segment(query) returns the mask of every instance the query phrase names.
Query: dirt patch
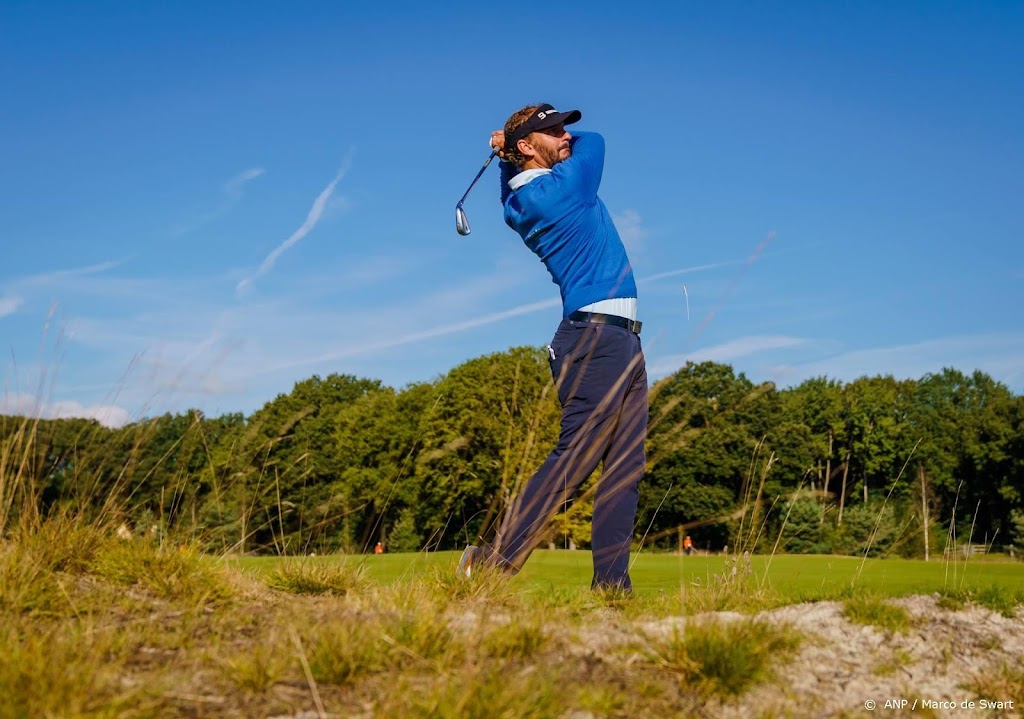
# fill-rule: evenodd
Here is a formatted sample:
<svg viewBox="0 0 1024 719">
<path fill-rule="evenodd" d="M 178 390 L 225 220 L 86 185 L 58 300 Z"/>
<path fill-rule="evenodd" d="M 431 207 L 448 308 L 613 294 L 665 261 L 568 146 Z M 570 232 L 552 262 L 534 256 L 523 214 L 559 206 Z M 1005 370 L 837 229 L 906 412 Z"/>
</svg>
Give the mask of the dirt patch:
<svg viewBox="0 0 1024 719">
<path fill-rule="evenodd" d="M 938 606 L 935 597 L 917 596 L 889 601 L 905 609 L 911 620 L 906 632 L 890 632 L 848 621 L 841 603 L 825 602 L 787 606 L 755 615 L 756 619 L 789 624 L 807 637 L 795 658 L 776 668 L 775 681 L 755 687 L 733 702 L 709 704 L 707 714 L 715 718 L 782 717 L 1022 717 L 1020 703 L 1004 689 L 1002 696 L 976 690 L 1005 668 L 1017 670 L 1024 666 L 1024 611 L 1012 619 L 976 605 L 954 611 Z M 715 618 L 721 621 L 738 620 L 742 615 L 725 612 L 646 624 L 646 631 L 670 631 L 673 626 Z"/>
</svg>

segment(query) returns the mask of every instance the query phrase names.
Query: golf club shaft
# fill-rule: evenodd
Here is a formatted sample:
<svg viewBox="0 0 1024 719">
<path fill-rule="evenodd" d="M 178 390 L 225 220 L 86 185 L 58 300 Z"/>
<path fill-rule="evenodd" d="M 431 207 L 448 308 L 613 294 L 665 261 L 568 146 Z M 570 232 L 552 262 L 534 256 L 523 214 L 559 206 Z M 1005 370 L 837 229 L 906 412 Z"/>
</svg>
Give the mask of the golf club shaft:
<svg viewBox="0 0 1024 719">
<path fill-rule="evenodd" d="M 462 197 L 457 204 L 457 207 L 461 207 L 466 198 L 490 163 L 497 154 L 497 151 L 493 151 L 487 159 L 479 171 Z"/>
</svg>

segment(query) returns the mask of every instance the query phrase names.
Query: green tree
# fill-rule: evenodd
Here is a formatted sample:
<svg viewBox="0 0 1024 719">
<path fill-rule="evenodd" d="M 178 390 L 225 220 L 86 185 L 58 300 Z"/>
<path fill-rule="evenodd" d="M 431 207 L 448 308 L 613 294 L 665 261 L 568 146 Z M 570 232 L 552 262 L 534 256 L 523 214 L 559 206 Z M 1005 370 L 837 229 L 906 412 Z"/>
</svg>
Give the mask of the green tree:
<svg viewBox="0 0 1024 719">
<path fill-rule="evenodd" d="M 747 495 L 748 484 L 754 479 L 753 460 L 766 433 L 772 425 L 775 408 L 774 387 L 770 384 L 755 386 L 743 374 L 735 375 L 731 367 L 713 362 L 689 363 L 674 374 L 657 383 L 651 390 L 647 475 L 641 485 L 638 525 L 656 535 L 679 525 L 720 518 L 717 522 L 693 529 L 694 541 L 701 545 L 723 546 L 729 542 L 730 522 L 727 518 Z M 780 490 L 773 480 L 767 491 L 776 493 Z"/>
<path fill-rule="evenodd" d="M 422 450 L 418 455 L 414 474 L 419 492 L 413 501 L 418 511 L 418 527 L 434 539 L 433 546 L 454 546 L 481 535 L 487 535 L 518 488 L 539 466 L 557 440 L 560 411 L 545 352 L 541 348 L 520 347 L 468 361 L 448 373 L 437 385 L 437 401 L 421 423 Z"/>
</svg>

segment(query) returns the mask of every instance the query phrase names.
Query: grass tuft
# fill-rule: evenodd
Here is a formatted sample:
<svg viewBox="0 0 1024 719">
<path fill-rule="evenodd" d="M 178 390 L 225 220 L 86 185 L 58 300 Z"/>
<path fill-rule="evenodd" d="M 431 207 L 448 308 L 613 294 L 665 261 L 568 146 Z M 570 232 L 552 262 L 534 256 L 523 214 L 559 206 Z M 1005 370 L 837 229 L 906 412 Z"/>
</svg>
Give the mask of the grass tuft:
<svg viewBox="0 0 1024 719">
<path fill-rule="evenodd" d="M 0 706 L 0 719 L 28 717 L 60 717 L 67 719 L 102 716 L 134 717 L 151 716 L 153 699 L 145 696 L 141 688 L 122 682 L 125 658 L 118 646 L 118 638 L 82 625 L 42 627 L 37 621 L 30 625 L 8 621 L 0 630 L 0 686 L 4 687 L 4 696 Z"/>
<path fill-rule="evenodd" d="M 994 670 L 987 670 L 975 676 L 965 687 L 976 694 L 982 699 L 992 702 L 1004 702 L 1003 706 L 989 707 L 991 709 L 1018 709 L 1024 705 L 1024 668 L 1003 664 Z"/>
<path fill-rule="evenodd" d="M 408 680 L 377 707 L 374 716 L 383 719 L 557 719 L 566 716 L 565 701 L 557 686 L 557 678 L 529 667 L 517 670 L 500 664 L 486 669 L 473 668 L 461 673 L 445 676 L 425 687 Z"/>
<path fill-rule="evenodd" d="M 940 594 L 939 604 L 945 608 L 958 609 L 969 603 L 975 603 L 999 613 L 1008 618 L 1014 618 L 1019 608 L 1024 607 L 1024 589 L 1010 587 L 1002 585 L 992 584 L 988 586 L 975 589 L 966 589 L 946 590 Z"/>
<path fill-rule="evenodd" d="M 335 561 L 314 560 L 309 558 L 288 558 L 282 561 L 281 565 L 267 576 L 265 582 L 270 588 L 298 595 L 321 595 L 344 596 L 365 585 L 362 566 L 351 566 L 346 563 Z"/>
<path fill-rule="evenodd" d="M 138 587 L 186 608 L 199 608 L 205 606 L 223 604 L 233 597 L 234 590 L 225 573 L 190 546 L 174 547 L 148 539 L 109 542 L 103 546 L 92 563 L 93 572 L 104 579 L 123 585 Z"/>
<path fill-rule="evenodd" d="M 287 644 L 271 636 L 266 639 L 229 658 L 221 659 L 219 663 L 227 679 L 239 690 L 251 693 L 265 693 L 281 680 L 294 662 L 295 657 Z"/>
<path fill-rule="evenodd" d="M 771 624 L 757 620 L 743 620 L 732 622 L 706 621 L 688 625 L 682 630 L 676 628 L 668 638 L 649 640 L 648 659 L 657 666 L 677 674 L 686 682 L 696 682 L 703 692 L 720 696 L 739 695 L 752 685 L 767 680 L 772 676 L 771 669 L 780 659 L 793 654 L 800 645 L 801 637 L 792 627 Z"/>
<path fill-rule="evenodd" d="M 873 626 L 891 633 L 906 633 L 912 627 L 912 620 L 906 609 L 876 598 L 862 597 L 847 600 L 844 605 L 844 616 L 852 622 L 863 625 Z"/>
<path fill-rule="evenodd" d="M 540 622 L 534 621 L 519 622 L 514 621 L 499 626 L 488 633 L 483 639 L 482 647 L 488 656 L 499 659 L 526 659 L 541 651 L 548 642 L 549 638 Z"/>
<path fill-rule="evenodd" d="M 337 620 L 320 628 L 309 643 L 309 667 L 317 682 L 338 685 L 345 685 L 362 676 L 383 670 L 387 662 L 387 652 L 379 638 L 379 627 L 355 617 Z"/>
<path fill-rule="evenodd" d="M 385 617 L 380 628 L 382 640 L 388 648 L 388 665 L 399 668 L 418 665 L 430 662 L 439 662 L 443 665 L 456 663 L 462 659 L 464 653 L 460 644 L 454 641 L 454 637 L 446 622 L 429 608 L 421 610 Z"/>
</svg>

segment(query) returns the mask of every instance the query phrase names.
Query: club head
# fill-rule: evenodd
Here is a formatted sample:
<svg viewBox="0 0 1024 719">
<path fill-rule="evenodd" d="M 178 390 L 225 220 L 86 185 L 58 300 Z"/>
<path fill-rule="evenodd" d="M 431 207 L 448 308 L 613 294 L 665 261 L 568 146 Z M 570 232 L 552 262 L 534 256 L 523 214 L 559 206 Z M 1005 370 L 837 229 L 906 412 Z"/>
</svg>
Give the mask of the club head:
<svg viewBox="0 0 1024 719">
<path fill-rule="evenodd" d="M 469 235 L 471 231 L 467 216 L 461 206 L 456 206 L 456 229 L 459 234 L 465 236 Z"/>
</svg>

